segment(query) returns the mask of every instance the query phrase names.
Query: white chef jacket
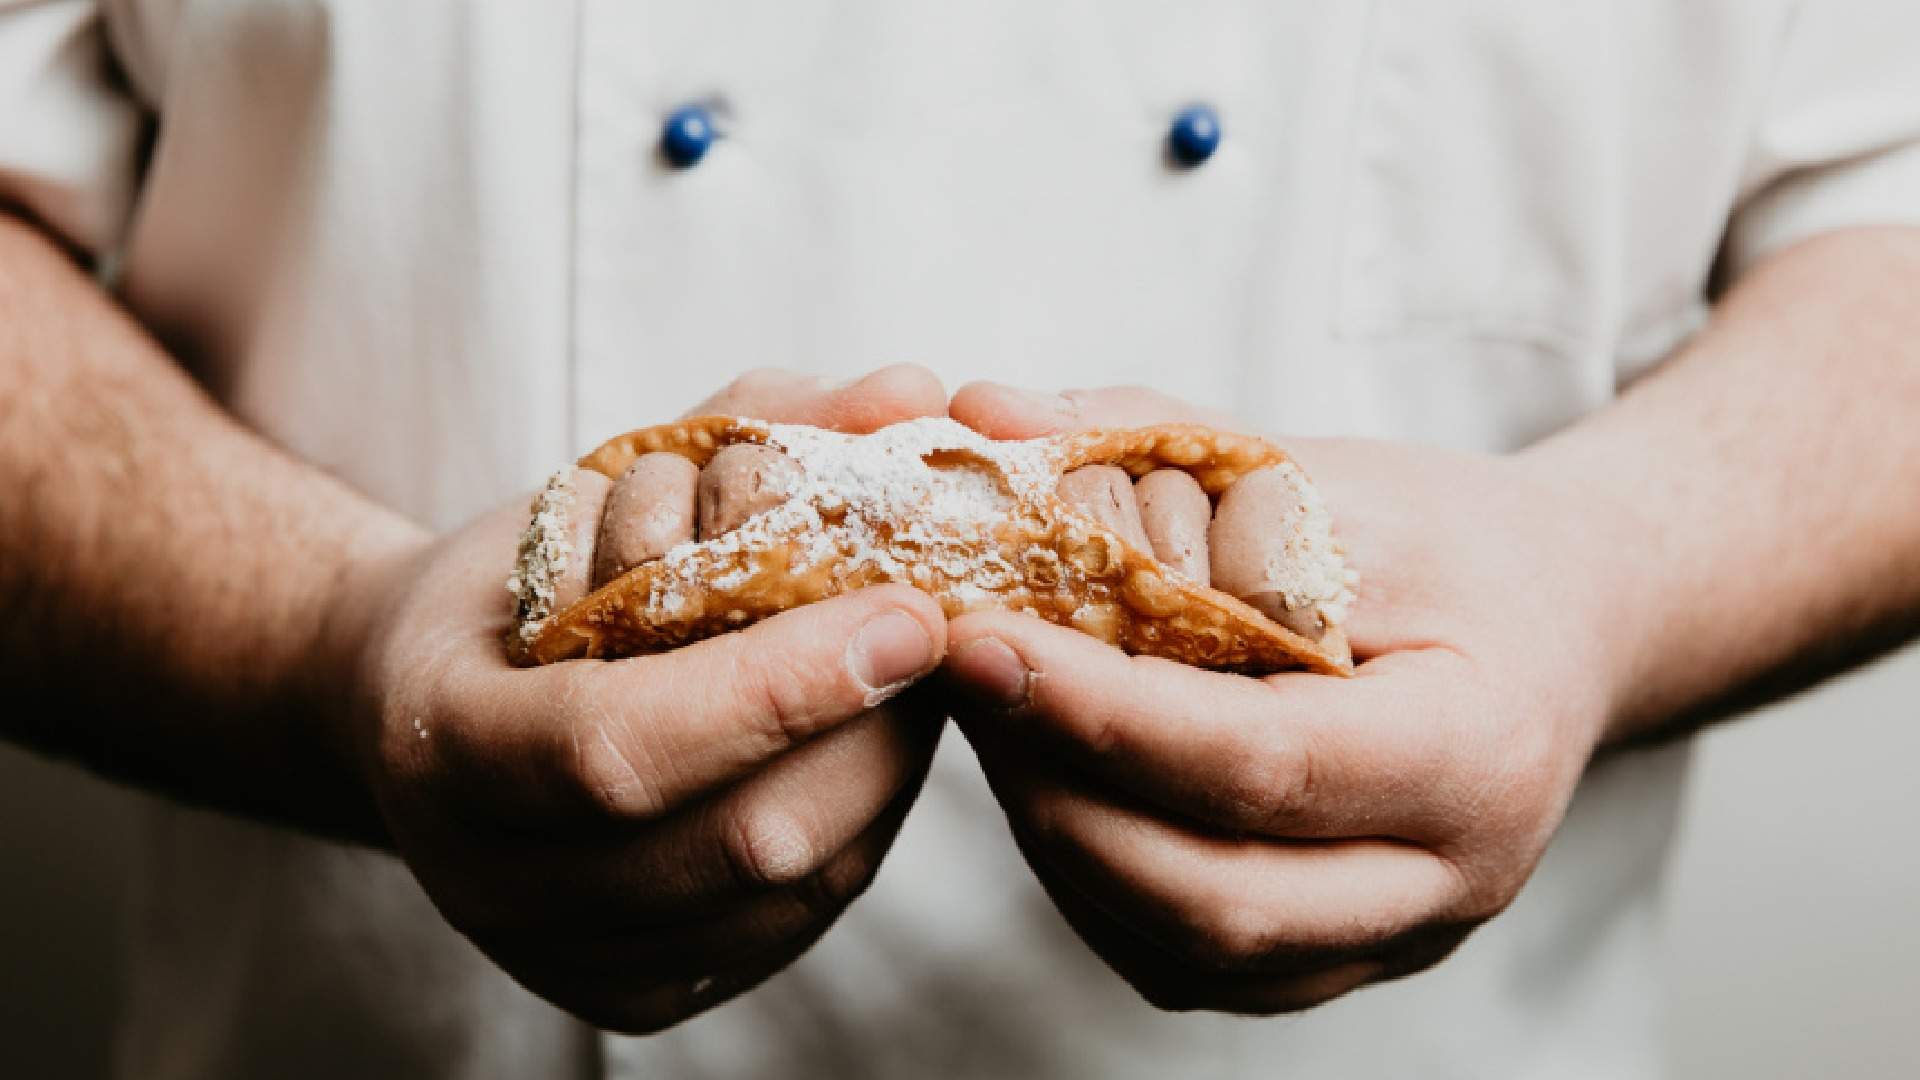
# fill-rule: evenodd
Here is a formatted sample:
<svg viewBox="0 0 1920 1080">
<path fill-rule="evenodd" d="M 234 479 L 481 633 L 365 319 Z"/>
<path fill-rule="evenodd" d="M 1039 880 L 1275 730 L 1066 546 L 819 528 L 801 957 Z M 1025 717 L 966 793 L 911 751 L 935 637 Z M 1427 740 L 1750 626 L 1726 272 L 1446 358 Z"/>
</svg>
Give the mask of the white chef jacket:
<svg viewBox="0 0 1920 1080">
<path fill-rule="evenodd" d="M 1494 450 L 1515 448 L 1596 408 L 1700 325 L 1711 286 L 1796 239 L 1841 225 L 1920 220 L 1920 4 L 1893 0 L 1587 0 L 1583 2 L 835 3 L 375 0 L 0 0 L 0 195 L 84 251 L 115 252 L 123 301 L 225 405 L 276 442 L 418 518 L 445 527 L 509 498 L 602 437 L 671 416 L 752 365 L 843 375 L 914 359 L 954 384 L 981 377 L 1047 387 L 1148 383 L 1277 434 L 1350 433 Z M 1661 1072 L 1658 897 L 1687 749 L 1628 754 L 1594 767 L 1543 864 L 1515 905 L 1437 969 L 1290 1019 L 1159 1013 L 1141 1002 L 1070 934 L 1021 861 L 961 739 L 952 737 L 874 888 L 802 961 L 746 997 L 649 1040 L 599 1036 L 521 990 L 443 923 L 398 861 L 196 811 L 156 809 L 145 836 L 119 1051 L 126 1076 L 1640 1077 Z M 724 135 L 698 166 L 674 169 L 655 150 L 663 116 L 686 101 L 712 107 Z M 1170 117 L 1192 101 L 1217 108 L 1225 138 L 1212 160 L 1181 170 L 1162 151 Z"/>
</svg>

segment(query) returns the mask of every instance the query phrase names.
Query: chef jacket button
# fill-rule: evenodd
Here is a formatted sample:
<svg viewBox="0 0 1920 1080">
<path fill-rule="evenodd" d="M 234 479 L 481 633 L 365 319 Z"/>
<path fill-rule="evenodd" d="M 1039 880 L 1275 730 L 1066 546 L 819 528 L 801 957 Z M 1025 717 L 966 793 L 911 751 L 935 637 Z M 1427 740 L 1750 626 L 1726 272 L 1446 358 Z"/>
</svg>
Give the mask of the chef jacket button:
<svg viewBox="0 0 1920 1080">
<path fill-rule="evenodd" d="M 1218 148 L 1221 137 L 1220 121 L 1215 110 L 1205 104 L 1195 104 L 1184 109 L 1174 118 L 1167 137 L 1167 151 L 1174 162 L 1185 167 L 1196 166 L 1208 160 Z"/>
<path fill-rule="evenodd" d="M 710 111 L 701 104 L 679 106 L 668 116 L 663 126 L 660 139 L 660 151 L 666 160 L 676 167 L 685 168 L 698 164 L 708 152 L 716 136 Z"/>
</svg>

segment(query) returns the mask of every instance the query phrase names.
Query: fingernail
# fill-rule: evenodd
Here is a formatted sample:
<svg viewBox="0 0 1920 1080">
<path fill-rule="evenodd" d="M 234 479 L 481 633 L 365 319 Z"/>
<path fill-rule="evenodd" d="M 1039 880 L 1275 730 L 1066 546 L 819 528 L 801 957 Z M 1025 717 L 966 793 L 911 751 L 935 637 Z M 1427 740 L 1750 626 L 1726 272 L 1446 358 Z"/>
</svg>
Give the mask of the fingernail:
<svg viewBox="0 0 1920 1080">
<path fill-rule="evenodd" d="M 869 691 L 867 705 L 877 704 L 929 669 L 935 661 L 933 642 L 920 621 L 903 611 L 895 609 L 874 617 L 859 629 L 848 646 L 847 661 L 849 671 Z"/>
<path fill-rule="evenodd" d="M 1045 392 L 1016 387 L 1004 387 L 1007 393 L 1022 404 L 1036 411 L 1044 412 L 1063 422 L 1068 422 L 1078 419 L 1078 409 L 1072 401 L 1062 394 Z"/>
<path fill-rule="evenodd" d="M 951 655 L 947 661 L 949 671 L 964 682 L 978 695 L 995 704 L 1009 708 L 1023 706 L 1029 701 L 1031 683 L 1031 673 L 1015 651 L 1000 639 L 987 637 L 969 643 Z"/>
</svg>

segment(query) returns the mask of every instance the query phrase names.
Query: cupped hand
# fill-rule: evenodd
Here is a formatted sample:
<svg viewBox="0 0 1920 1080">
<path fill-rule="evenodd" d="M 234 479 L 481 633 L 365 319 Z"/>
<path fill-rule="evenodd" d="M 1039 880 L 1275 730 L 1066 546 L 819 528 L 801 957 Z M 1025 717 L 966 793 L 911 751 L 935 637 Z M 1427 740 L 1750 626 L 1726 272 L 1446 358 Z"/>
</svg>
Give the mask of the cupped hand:
<svg viewBox="0 0 1920 1080">
<path fill-rule="evenodd" d="M 633 1032 L 658 1030 L 746 990 L 804 952 L 871 880 L 923 778 L 940 732 L 937 717 L 918 717 L 899 693 L 935 667 L 944 652 L 945 623 L 937 603 L 907 586 L 873 588 L 809 606 L 671 653 L 616 661 L 575 661 L 526 670 L 508 666 L 501 642 L 512 615 L 505 582 L 526 510 L 521 499 L 404 562 L 368 574 L 347 624 L 362 627 L 358 723 L 349 740 L 397 848 L 447 919 L 527 987 L 600 1027 Z M 777 372 L 751 374 L 693 410 L 865 430 L 945 408 L 944 389 L 921 369 L 892 367 L 840 388 Z"/>
<path fill-rule="evenodd" d="M 1032 868 L 1078 934 L 1148 1000 L 1163 1007 L 1265 1014 L 1307 1008 L 1369 983 L 1431 967 L 1513 899 L 1543 852 L 1600 737 L 1620 665 L 1604 638 L 1604 556 L 1618 520 L 1508 459 L 1364 442 L 1307 440 L 1287 444 L 1323 490 L 1361 584 L 1348 629 L 1360 665 L 1351 680 L 1296 672 L 1252 679 L 1124 653 L 1070 630 L 1009 613 L 968 613 L 949 624 L 945 672 L 980 704 L 959 716 Z M 953 417 L 994 437 L 1021 438 L 1080 427 L 1198 421 L 1232 428 L 1232 421 L 1142 389 L 1115 389 L 1051 395 L 975 383 L 950 403 Z"/>
</svg>

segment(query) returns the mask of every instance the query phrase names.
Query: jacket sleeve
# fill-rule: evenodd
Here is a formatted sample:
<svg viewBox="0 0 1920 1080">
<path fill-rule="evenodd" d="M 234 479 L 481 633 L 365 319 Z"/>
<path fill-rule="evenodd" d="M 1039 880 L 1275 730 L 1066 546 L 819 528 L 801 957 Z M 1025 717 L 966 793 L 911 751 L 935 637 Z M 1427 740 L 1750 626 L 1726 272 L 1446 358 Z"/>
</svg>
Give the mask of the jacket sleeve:
<svg viewBox="0 0 1920 1080">
<path fill-rule="evenodd" d="M 1909 0 L 1804 0 L 1787 23 L 1769 94 L 1757 117 L 1740 195 L 1726 238 L 1724 269 L 1735 278 L 1767 256 L 1815 234 L 1844 227 L 1920 223 L 1920 4 Z"/>
<path fill-rule="evenodd" d="M 95 255 L 110 251 L 120 239 L 135 199 L 146 118 L 113 63 L 99 6 L 94 0 L 0 0 L 0 212 L 18 213 L 36 221 L 73 246 Z"/>
</svg>

